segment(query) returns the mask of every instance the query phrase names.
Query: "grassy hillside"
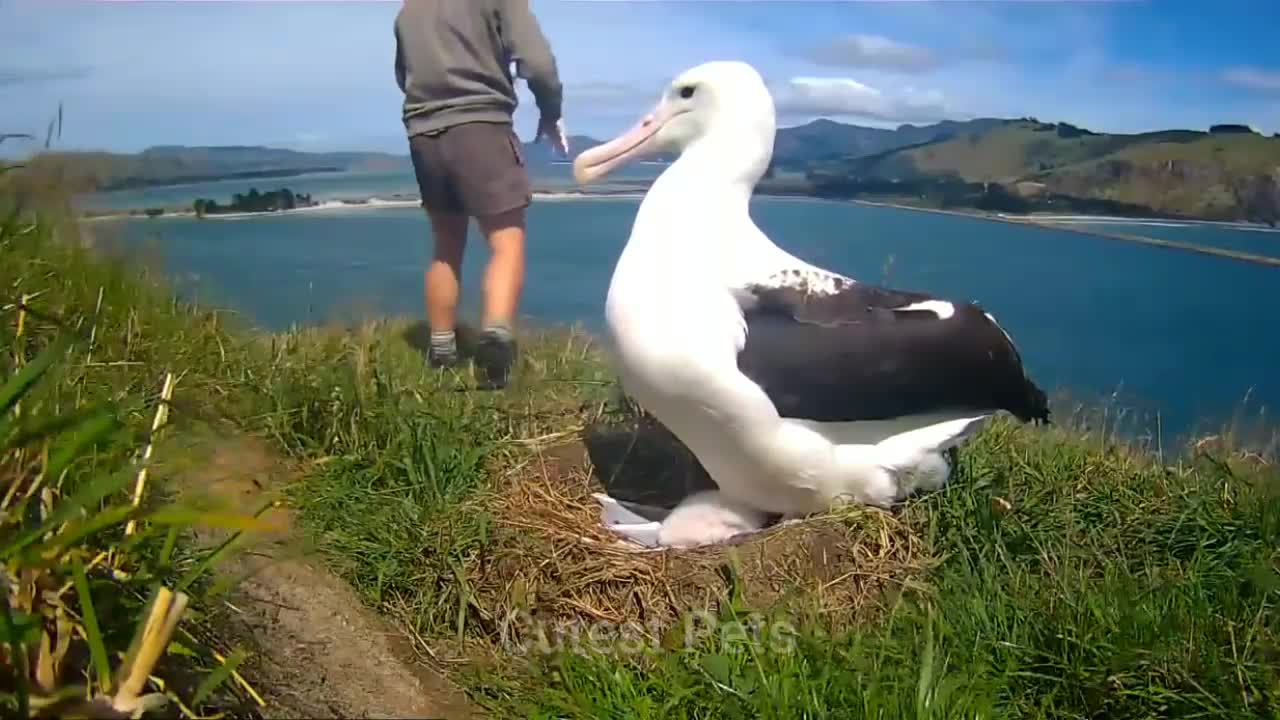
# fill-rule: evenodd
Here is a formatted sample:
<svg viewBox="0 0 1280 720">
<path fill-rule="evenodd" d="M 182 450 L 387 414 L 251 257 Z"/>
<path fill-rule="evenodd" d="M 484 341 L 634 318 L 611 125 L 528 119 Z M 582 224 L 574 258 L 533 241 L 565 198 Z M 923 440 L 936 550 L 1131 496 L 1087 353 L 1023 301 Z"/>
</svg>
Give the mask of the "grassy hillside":
<svg viewBox="0 0 1280 720">
<path fill-rule="evenodd" d="M 87 345 L 50 378 L 45 394 L 22 399 L 23 413 L 120 400 L 122 418 L 145 442 L 166 373 L 178 377 L 143 511 L 191 487 L 215 493 L 203 444 L 252 436 L 268 447 L 251 453 L 238 441 L 224 463 L 232 475 L 248 473 L 263 451 L 282 461 L 234 484 L 236 506 L 260 507 L 282 497 L 310 558 L 347 582 L 347 597 L 270 546 L 242 548 L 272 557 L 269 572 L 235 572 L 192 599 L 195 620 L 171 654 L 196 666 L 198 681 L 182 684 L 181 666 L 164 665 L 153 674 L 200 718 L 231 708 L 235 716 L 466 717 L 462 712 L 395 706 L 392 696 L 431 696 L 435 685 L 385 683 L 388 667 L 446 667 L 474 703 L 496 717 L 629 718 L 734 717 L 1023 718 L 1272 717 L 1280 710 L 1280 485 L 1272 452 L 1236 450 L 1230 437 L 1156 455 L 1101 430 L 1036 430 L 998 421 L 964 449 L 954 486 L 889 512 L 849 507 L 733 546 L 637 555 L 610 548 L 589 493 L 600 490 L 641 500 L 662 486 L 678 492 L 705 486 L 706 478 L 679 445 L 621 400 L 606 357 L 594 339 L 574 331 L 526 332 L 512 388 L 502 393 L 473 393 L 471 372 L 432 372 L 418 350 L 424 329 L 406 321 L 375 321 L 351 328 L 314 328 L 270 336 L 228 325 L 227 315 L 178 303 L 139 265 L 95 257 L 83 227 L 39 221 L 0 235 L 0 368 L 7 378 L 33 361 L 62 325 L 80 329 Z M 108 644 L 94 657 L 75 636 L 74 670 L 97 682 L 128 644 L 132 620 L 153 586 L 203 574 L 211 560 L 199 537 L 168 538 L 162 519 L 147 515 L 123 580 L 97 562 L 81 584 L 73 560 L 121 543 L 119 530 L 68 558 L 52 588 L 76 621 L 83 616 L 77 596 L 99 601 Z M 73 480 L 125 473 L 117 501 L 128 503 L 137 445 L 119 444 L 87 456 L 66 474 Z M 41 482 L 34 468 L 78 441 L 22 448 L 22 465 L 0 465 L 5 482 Z M 260 614 L 262 618 L 302 617 L 291 636 L 269 621 L 236 635 L 220 622 Z M 22 637 L 5 638 L 41 657 L 28 615 Z M 228 695 L 184 691 L 211 676 Z M 380 637 L 409 650 L 399 654 L 370 650 Z M 385 629 L 365 622 L 359 602 L 385 619 Z M 258 585 L 241 597 L 231 580 L 243 577 Z M 14 700 L 7 675 L 0 700 Z"/>
<path fill-rule="evenodd" d="M 1153 213 L 1207 218 L 1275 220 L 1275 207 L 1268 207 L 1267 193 L 1280 197 L 1280 139 L 1249 132 L 1207 132 L 1176 130 L 1137 134 L 1094 133 L 1074 126 L 1023 119 L 1004 123 L 984 132 L 970 132 L 952 138 L 819 165 L 812 169 L 834 176 L 865 181 L 925 181 L 948 178 L 973 183 L 1000 183 L 1030 194 L 1041 192 L 1120 203 L 1146 209 Z"/>
<path fill-rule="evenodd" d="M 1280 139 L 1252 134 L 1203 135 L 1188 142 L 1169 142 L 1159 138 L 1132 144 L 1110 154 L 1032 175 L 1032 179 L 1045 183 L 1050 190 L 1072 195 L 1099 197 L 1147 206 L 1157 210 L 1213 218 L 1237 218 L 1249 210 L 1241 196 L 1245 186 L 1260 179 L 1270 179 L 1273 194 L 1280 191 Z M 1270 207 L 1259 207 L 1254 214 L 1261 220 L 1276 220 L 1277 197 L 1273 197 Z"/>
<path fill-rule="evenodd" d="M 209 572 L 226 553 L 223 548 L 193 541 L 194 536 L 221 538 L 263 529 L 250 515 L 203 503 L 183 492 L 172 468 L 201 461 L 176 441 L 225 415 L 244 412 L 235 389 L 244 358 L 215 320 L 170 301 L 168 294 L 134 271 L 95 256 L 78 242 L 76 227 L 55 213 L 37 213 L 16 204 L 7 173 L 0 165 L 0 350 L 0 557 L 0 717 L 127 717 L 147 707 L 171 717 L 182 711 L 188 718 L 224 709 L 232 717 L 253 717 L 232 688 L 245 655 L 241 643 L 214 630 L 210 621 L 220 608 Z"/>
</svg>

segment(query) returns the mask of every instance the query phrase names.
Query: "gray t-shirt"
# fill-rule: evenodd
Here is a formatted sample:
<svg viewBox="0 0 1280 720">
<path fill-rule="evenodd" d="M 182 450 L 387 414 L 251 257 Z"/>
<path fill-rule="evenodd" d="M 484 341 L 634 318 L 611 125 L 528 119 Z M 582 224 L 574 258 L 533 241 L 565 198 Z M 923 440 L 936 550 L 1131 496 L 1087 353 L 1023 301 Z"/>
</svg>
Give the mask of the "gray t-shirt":
<svg viewBox="0 0 1280 720">
<path fill-rule="evenodd" d="M 510 122 L 517 104 L 510 66 L 514 61 L 519 76 L 525 78 L 544 120 L 553 122 L 561 118 L 562 88 L 553 52 L 525 0 L 405 0 L 395 20 L 396 54 L 395 68 L 398 86 L 404 91 L 403 120 L 409 136 L 441 130 L 461 123 L 477 121 Z"/>
</svg>

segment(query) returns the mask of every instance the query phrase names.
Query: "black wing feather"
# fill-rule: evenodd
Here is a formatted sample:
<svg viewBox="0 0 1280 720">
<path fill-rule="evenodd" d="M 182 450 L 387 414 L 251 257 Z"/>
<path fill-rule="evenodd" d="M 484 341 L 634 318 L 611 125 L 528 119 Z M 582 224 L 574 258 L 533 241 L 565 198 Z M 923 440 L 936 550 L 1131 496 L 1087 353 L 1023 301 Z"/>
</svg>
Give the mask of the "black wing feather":
<svg viewBox="0 0 1280 720">
<path fill-rule="evenodd" d="M 744 312 L 748 330 L 745 345 L 738 357 L 740 370 L 763 388 L 783 416 L 829 422 L 884 419 L 939 410 L 1005 410 L 1025 421 L 1049 422 L 1046 394 L 1026 377 L 1018 352 L 1003 332 L 976 303 L 952 303 L 955 313 L 943 320 L 930 310 L 901 311 L 893 308 L 938 298 L 921 293 L 893 290 L 855 283 L 840 283 L 836 293 L 816 294 L 801 288 L 755 286 L 747 289 L 755 300 Z"/>
</svg>

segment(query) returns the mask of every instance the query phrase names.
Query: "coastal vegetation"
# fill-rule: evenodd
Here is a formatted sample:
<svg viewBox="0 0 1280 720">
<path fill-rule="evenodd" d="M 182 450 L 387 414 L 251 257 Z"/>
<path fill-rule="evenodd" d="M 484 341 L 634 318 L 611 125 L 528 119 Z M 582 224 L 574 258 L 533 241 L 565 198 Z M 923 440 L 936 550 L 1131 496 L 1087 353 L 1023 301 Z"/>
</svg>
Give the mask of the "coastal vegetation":
<svg viewBox="0 0 1280 720">
<path fill-rule="evenodd" d="M 234 193 L 230 204 L 219 204 L 215 199 L 198 198 L 193 203 L 193 211 L 198 218 L 210 215 L 237 213 L 254 213 L 271 212 L 309 207 L 316 205 L 309 194 L 301 193 L 296 194 L 288 188 L 261 193 L 255 188 L 251 188 L 247 193 Z"/>
<path fill-rule="evenodd" d="M 892 511 L 844 509 L 728 547 L 634 555 L 611 546 L 590 492 L 649 502 L 707 485 L 705 473 L 677 442 L 623 398 L 599 342 L 575 328 L 529 332 L 512 387 L 504 393 L 457 392 L 473 384 L 470 372 L 431 372 L 419 351 L 426 329 L 395 319 L 269 334 L 233 323 L 231 315 L 178 302 L 159 276 L 130 259 L 94 251 L 93 226 L 66 218 L 64 200 L 21 197 L 0 185 L 0 372 L 0 469 L 6 500 L 0 543 L 6 558 L 3 700 L 14 711 L 47 709 L 52 685 L 64 703 L 120 694 L 116 668 L 138 660 L 129 650 L 136 625 L 180 590 L 188 600 L 163 659 L 133 675 L 187 716 L 320 716 L 677 717 L 1278 717 L 1280 701 L 1280 487 L 1273 435 L 1247 436 L 1239 427 L 1180 449 L 1130 443 L 1097 411 L 1057 406 L 1057 428 L 1040 430 L 998 421 L 964 449 L 953 486 Z M 305 569 L 292 550 L 318 559 L 321 569 Z"/>
</svg>

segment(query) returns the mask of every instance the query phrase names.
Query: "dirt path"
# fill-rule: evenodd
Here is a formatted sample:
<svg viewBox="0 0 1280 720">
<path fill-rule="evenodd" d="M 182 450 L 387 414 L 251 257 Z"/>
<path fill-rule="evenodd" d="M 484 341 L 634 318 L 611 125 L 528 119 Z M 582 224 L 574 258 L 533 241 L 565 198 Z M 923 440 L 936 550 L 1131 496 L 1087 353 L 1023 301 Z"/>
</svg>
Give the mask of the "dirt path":
<svg viewBox="0 0 1280 720">
<path fill-rule="evenodd" d="M 293 534 L 288 510 L 276 509 L 264 516 L 280 521 L 280 532 L 259 536 L 220 568 L 223 573 L 245 577 L 228 600 L 234 611 L 229 634 L 252 642 L 256 652 L 243 671 L 268 705 L 259 711 L 267 718 L 480 718 L 461 692 L 418 656 L 406 635 L 364 606 L 349 586 L 300 550 L 304 547 Z M 255 511 L 296 474 L 264 443 L 251 438 L 220 439 L 200 448 L 201 464 L 180 474 L 180 491 L 209 495 L 247 513 Z"/>
</svg>

